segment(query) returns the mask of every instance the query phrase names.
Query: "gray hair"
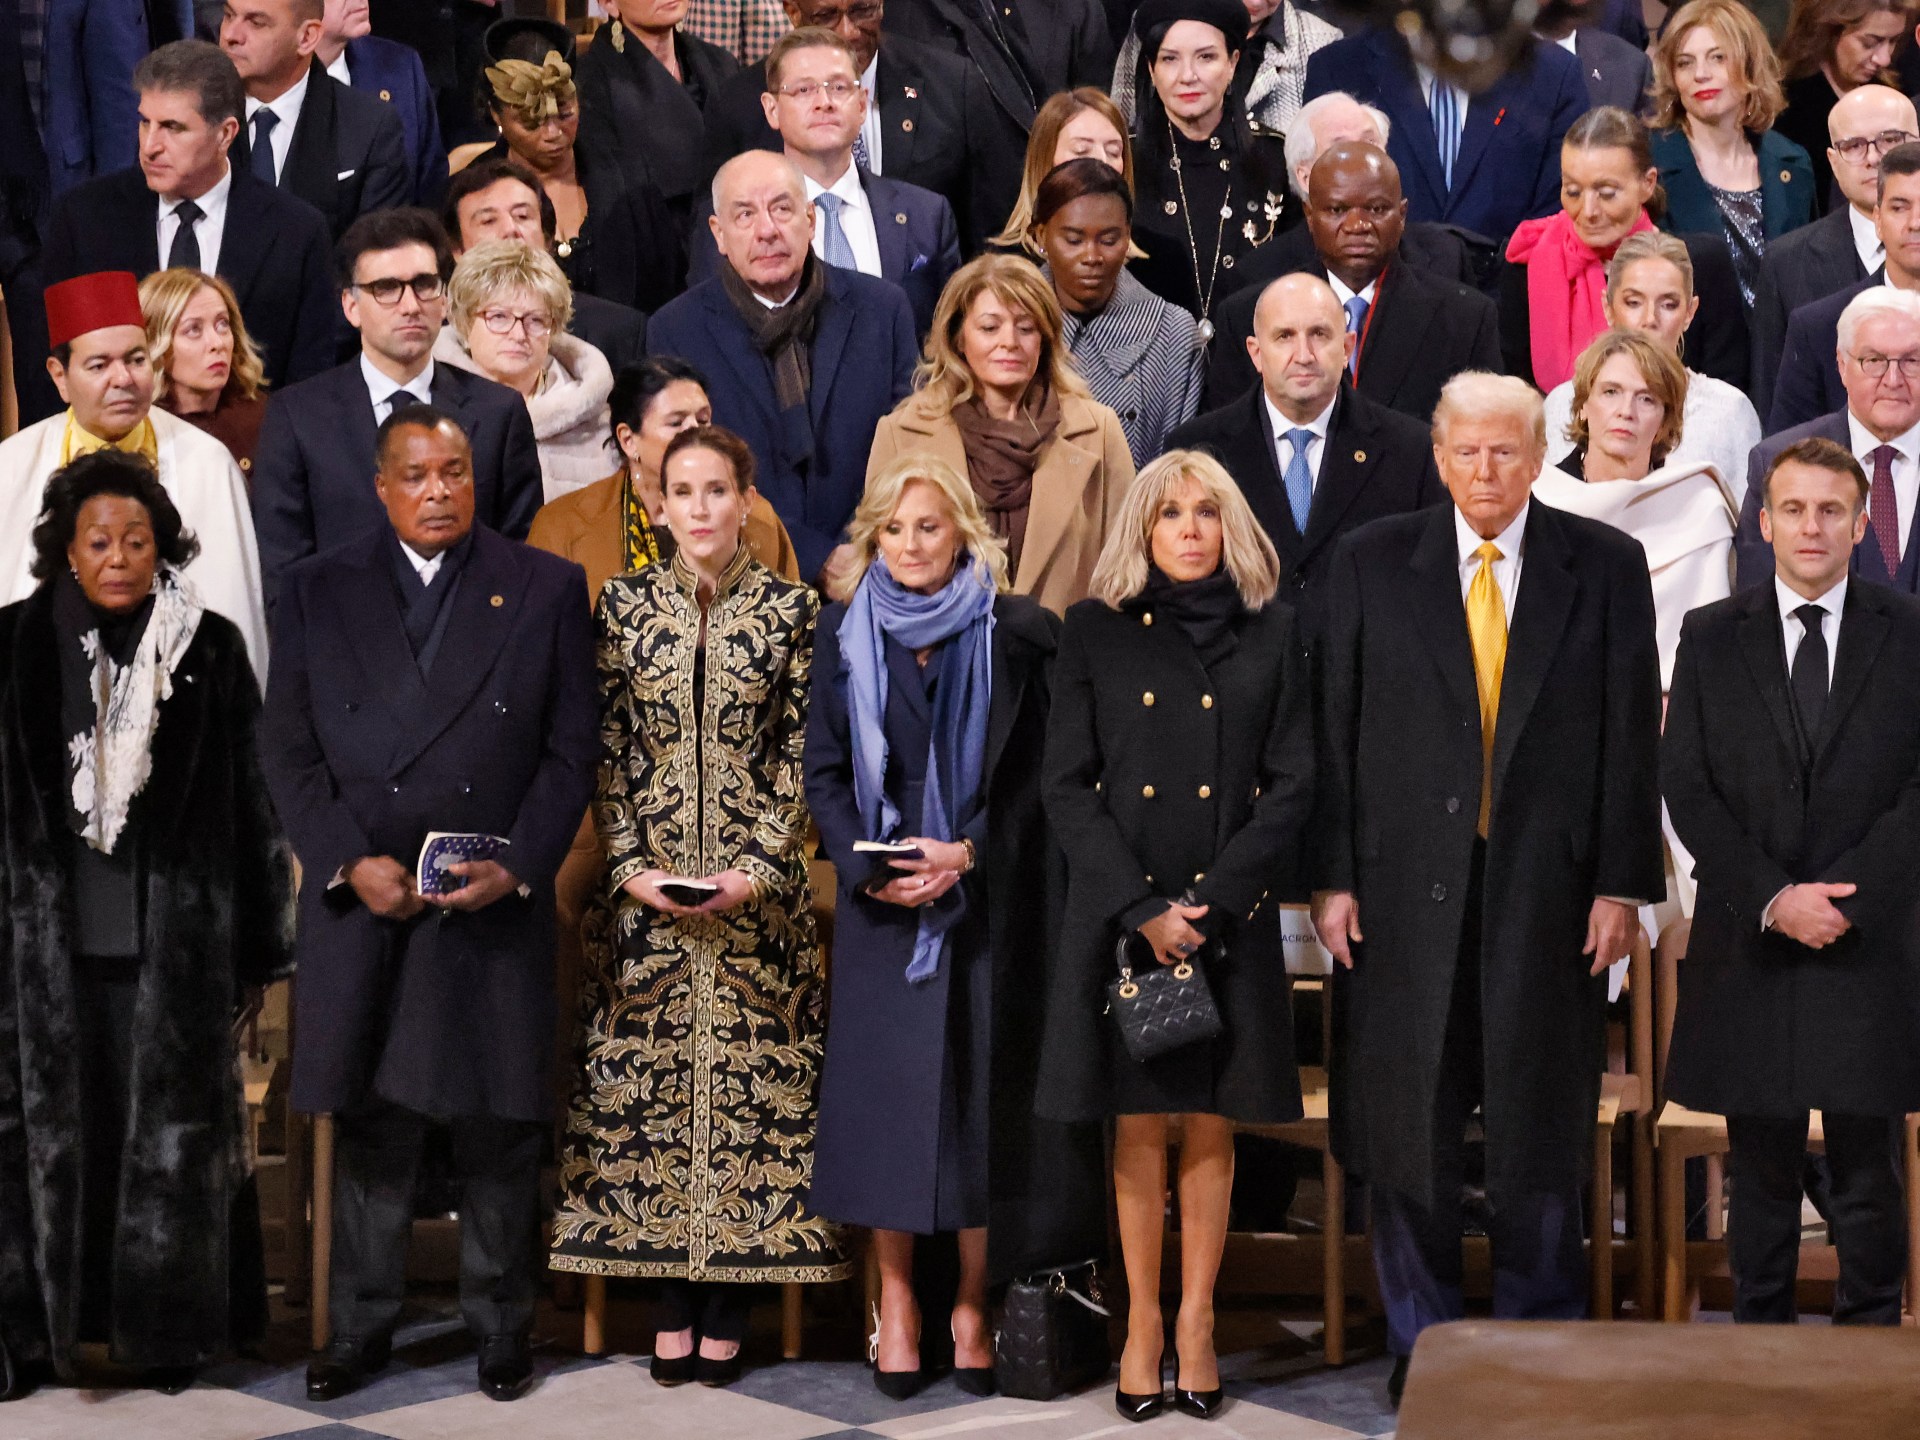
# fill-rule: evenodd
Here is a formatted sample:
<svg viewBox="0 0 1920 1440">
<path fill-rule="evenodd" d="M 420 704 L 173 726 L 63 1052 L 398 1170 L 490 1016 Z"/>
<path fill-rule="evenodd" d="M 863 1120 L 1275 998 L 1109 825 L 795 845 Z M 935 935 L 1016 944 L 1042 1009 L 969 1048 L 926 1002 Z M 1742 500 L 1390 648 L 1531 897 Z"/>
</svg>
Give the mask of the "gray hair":
<svg viewBox="0 0 1920 1440">
<path fill-rule="evenodd" d="M 1444 386 L 1433 415 L 1432 427 L 1436 442 L 1454 418 L 1476 418 L 1503 414 L 1519 420 L 1530 430 L 1537 451 L 1545 452 L 1547 440 L 1543 400 L 1535 389 L 1520 378 L 1476 370 L 1459 372 Z"/>
<path fill-rule="evenodd" d="M 1318 159 L 1319 147 L 1313 126 L 1316 119 L 1331 109 L 1343 104 L 1356 107 L 1366 114 L 1378 129 L 1380 148 L 1385 149 L 1390 137 L 1391 124 L 1388 116 L 1379 108 L 1359 101 L 1355 96 L 1343 91 L 1331 91 L 1318 96 L 1302 105 L 1287 130 L 1285 141 L 1285 157 L 1290 185 L 1301 198 L 1305 198 L 1297 179 L 1297 172 L 1303 167 L 1310 167 Z"/>
<path fill-rule="evenodd" d="M 714 215 L 719 216 L 722 210 L 722 198 L 726 184 L 741 169 L 756 163 L 772 163 L 784 170 L 791 184 L 792 191 L 803 204 L 808 203 L 804 176 L 796 164 L 781 153 L 762 150 L 748 150 L 731 158 L 717 170 L 712 181 L 710 195 Z"/>
<path fill-rule="evenodd" d="M 219 46 L 196 38 L 167 43 L 147 54 L 134 69 L 131 82 L 136 93 L 191 93 L 201 118 L 215 128 L 226 118 L 243 119 L 246 96 L 244 84 L 231 58 Z"/>
<path fill-rule="evenodd" d="M 1843 309 L 1838 322 L 1838 349 L 1851 355 L 1859 326 L 1869 319 L 1885 317 L 1900 317 L 1920 327 L 1920 294 L 1882 285 L 1861 292 Z"/>
</svg>

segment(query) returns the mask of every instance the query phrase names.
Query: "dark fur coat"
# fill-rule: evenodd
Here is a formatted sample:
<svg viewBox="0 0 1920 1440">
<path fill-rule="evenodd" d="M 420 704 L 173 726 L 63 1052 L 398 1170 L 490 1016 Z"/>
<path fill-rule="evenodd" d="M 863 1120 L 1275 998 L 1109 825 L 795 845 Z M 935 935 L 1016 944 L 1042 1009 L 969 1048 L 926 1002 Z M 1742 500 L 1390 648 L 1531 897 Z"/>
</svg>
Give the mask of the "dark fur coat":
<svg viewBox="0 0 1920 1440">
<path fill-rule="evenodd" d="M 145 945 L 134 1023 L 131 1097 L 113 1261 L 112 1358 L 136 1367 L 198 1365 L 226 1347 L 229 1332 L 229 1233 L 242 1119 L 231 1029 L 241 989 L 283 976 L 291 969 L 291 859 L 260 774 L 253 738 L 261 702 L 240 635 L 228 621 L 207 611 L 177 668 L 154 737 L 151 776 L 130 812 L 146 839 L 143 900 Z M 0 1099 L 0 1337 L 17 1360 L 46 1361 L 68 1374 L 80 1311 L 82 1094 L 71 952 L 70 832 L 50 587 L 0 611 Z"/>
</svg>

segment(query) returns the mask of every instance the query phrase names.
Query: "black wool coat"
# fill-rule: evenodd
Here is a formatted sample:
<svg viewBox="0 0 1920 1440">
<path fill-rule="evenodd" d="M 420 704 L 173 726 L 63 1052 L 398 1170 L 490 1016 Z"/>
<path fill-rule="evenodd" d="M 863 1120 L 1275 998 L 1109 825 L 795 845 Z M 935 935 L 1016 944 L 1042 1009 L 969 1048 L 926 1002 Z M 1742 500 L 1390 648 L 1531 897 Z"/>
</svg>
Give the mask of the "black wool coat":
<svg viewBox="0 0 1920 1440">
<path fill-rule="evenodd" d="M 242 1123 L 232 1028 L 241 991 L 288 974 L 292 957 L 292 865 L 254 754 L 260 700 L 242 639 L 230 621 L 207 611 L 172 676 L 172 692 L 160 705 L 149 779 L 130 810 L 145 842 L 144 948 L 133 1026 L 132 1076 L 114 1251 L 110 1349 L 115 1361 L 137 1367 L 202 1365 L 227 1347 L 230 1335 L 228 1245 Z M 83 1091 L 75 993 L 70 858 L 77 841 L 68 827 L 68 774 L 50 586 L 0 611 L 0 797 L 5 837 L 0 855 L 0 1305 L 0 1336 L 15 1361 L 48 1360 L 69 1379 L 81 1305 Z"/>
<path fill-rule="evenodd" d="M 429 676 L 423 680 L 406 638 L 387 530 L 304 561 L 286 572 L 273 630 L 273 661 L 262 740 L 269 781 L 302 866 L 293 1103 L 304 1112 L 340 1112 L 373 1095 L 438 1118 L 478 1115 L 534 1121 L 550 1119 L 549 1061 L 554 1029 L 554 879 L 592 795 L 599 745 L 590 611 L 581 567 L 476 527 Z M 429 910 L 402 923 L 373 916 L 335 874 L 360 857 L 386 854 L 412 870 L 427 833 L 437 831 L 500 834 L 511 843 L 501 862 L 530 890 L 469 913 Z"/>
<path fill-rule="evenodd" d="M 1181 626 L 1136 599 L 1120 611 L 1088 599 L 1067 611 L 1045 759 L 1045 805 L 1067 856 L 1069 876 L 1059 963 L 1051 988 L 1040 1068 L 1041 1113 L 1075 1119 L 1104 1119 L 1116 1113 L 1116 1089 L 1130 1059 L 1107 1007 L 1106 985 L 1116 977 L 1115 942 L 1147 901 L 1177 898 L 1190 887 L 1210 911 L 1200 924 L 1211 942 L 1201 956 L 1226 1032 L 1210 1043 L 1214 1109 L 1236 1121 L 1284 1122 L 1302 1114 L 1280 924 L 1267 890 L 1290 870 L 1313 803 L 1313 751 L 1307 667 L 1292 608 L 1278 599 L 1238 621 L 1236 648 L 1207 668 Z M 1149 1073 L 1165 1074 L 1166 1056 Z"/>
<path fill-rule="evenodd" d="M 1664 892 L 1655 765 L 1661 698 L 1650 579 L 1640 543 L 1609 526 L 1530 502 L 1496 723 L 1492 809 L 1484 869 L 1480 955 L 1487 1183 L 1494 1195 L 1575 1188 L 1586 1171 L 1603 1064 L 1605 983 L 1580 953 L 1595 897 L 1649 900 Z M 1447 505 L 1371 523 L 1346 538 L 1333 560 L 1318 659 L 1321 702 L 1321 805 L 1315 824 L 1317 888 L 1354 892 L 1363 936 L 1351 970 L 1336 969 L 1331 1101 L 1336 1154 L 1359 1176 L 1417 1198 L 1431 1194 L 1436 1147 L 1459 1140 L 1432 1131 L 1446 1022 L 1464 925 L 1484 761 L 1475 674 L 1462 594 L 1454 507 Z"/>
<path fill-rule="evenodd" d="M 827 1038 L 815 1156 L 813 1206 L 836 1219 L 903 1229 L 902 1218 L 933 1214 L 944 1056 L 964 1072 L 984 1059 L 988 1067 L 988 1265 L 995 1280 L 1086 1260 L 1105 1251 L 1105 1167 L 1099 1129 L 1043 1119 L 1035 1113 L 1044 1008 L 1063 884 L 1061 859 L 1040 800 L 1040 764 L 1052 693 L 1051 678 L 1059 621 L 1029 598 L 1002 595 L 996 602 L 983 802 L 960 825 L 977 849 L 978 868 L 963 880 L 969 912 L 952 933 L 954 945 L 984 946 L 991 974 L 991 1056 L 949 1057 L 947 1007 L 952 961 L 930 980 L 910 987 L 904 979 L 919 922 L 915 912 L 871 898 L 863 887 L 883 869 L 851 848 L 866 835 L 854 801 L 847 687 L 838 635 L 847 607 L 829 605 L 818 622 L 806 756 L 807 801 L 838 879 Z"/>
<path fill-rule="evenodd" d="M 1847 585 L 1829 700 L 1808 759 L 1791 699 L 1776 589 L 1770 582 L 1690 613 L 1683 627 L 1661 749 L 1661 783 L 1676 830 L 1693 854 L 1699 891 L 1688 954 L 1682 964 L 1667 1092 L 1689 1107 L 1726 1115 L 1792 1117 L 1816 1108 L 1841 1114 L 1897 1116 L 1920 1109 L 1920 894 L 1913 881 L 1920 848 L 1920 600 L 1855 577 Z M 1832 945 L 1816 951 L 1760 926 L 1768 903 L 1788 884 L 1853 882 L 1858 893 L 1834 902 L 1854 926 Z"/>
</svg>

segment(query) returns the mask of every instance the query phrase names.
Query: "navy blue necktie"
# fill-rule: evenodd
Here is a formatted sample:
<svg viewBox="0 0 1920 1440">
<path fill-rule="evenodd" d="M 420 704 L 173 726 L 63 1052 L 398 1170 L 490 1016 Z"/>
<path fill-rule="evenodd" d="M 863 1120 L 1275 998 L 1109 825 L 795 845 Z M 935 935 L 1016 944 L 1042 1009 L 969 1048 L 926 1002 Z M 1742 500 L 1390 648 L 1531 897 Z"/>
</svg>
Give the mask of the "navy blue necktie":
<svg viewBox="0 0 1920 1440">
<path fill-rule="evenodd" d="M 279 122 L 279 116 L 264 106 L 253 115 L 250 163 L 249 167 L 253 175 L 269 185 L 277 185 L 277 174 L 271 142 L 271 133 Z"/>
</svg>

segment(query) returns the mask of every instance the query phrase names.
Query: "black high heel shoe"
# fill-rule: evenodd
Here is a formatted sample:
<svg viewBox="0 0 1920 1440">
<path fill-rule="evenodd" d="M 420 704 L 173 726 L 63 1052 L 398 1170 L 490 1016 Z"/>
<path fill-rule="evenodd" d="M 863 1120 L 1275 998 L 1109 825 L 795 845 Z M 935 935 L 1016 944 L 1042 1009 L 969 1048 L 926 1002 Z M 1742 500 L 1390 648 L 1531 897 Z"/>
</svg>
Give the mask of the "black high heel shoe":
<svg viewBox="0 0 1920 1440">
<path fill-rule="evenodd" d="M 1216 1417 L 1224 1406 L 1224 1388 L 1219 1386 L 1207 1391 L 1198 1391 L 1175 1387 L 1173 1403 L 1176 1409 L 1185 1414 L 1204 1420 L 1210 1420 Z"/>
<path fill-rule="evenodd" d="M 896 1401 L 906 1401 L 916 1395 L 928 1384 L 924 1365 L 908 1371 L 882 1371 L 878 1365 L 879 1317 L 876 1309 L 872 1314 L 874 1328 L 868 1338 L 868 1362 L 874 1367 L 873 1376 L 876 1389 L 886 1398 Z"/>
<path fill-rule="evenodd" d="M 737 1348 L 732 1355 L 723 1359 L 710 1357 L 696 1353 L 694 1360 L 694 1377 L 701 1385 L 711 1388 L 725 1388 L 737 1381 L 741 1373 L 741 1350 Z"/>
<path fill-rule="evenodd" d="M 964 1393 L 978 1397 L 989 1397 L 997 1393 L 997 1384 L 993 1367 L 989 1365 L 984 1367 L 963 1367 L 956 1363 L 952 1371 L 952 1378 L 957 1388 Z M 958 1350 L 958 1337 L 955 1336 L 956 1357 Z"/>
<path fill-rule="evenodd" d="M 663 1358 L 658 1353 L 658 1336 L 655 1341 L 655 1354 L 650 1358 L 649 1369 L 650 1376 L 656 1384 L 669 1388 L 685 1384 L 696 1379 L 699 1336 L 696 1330 L 692 1337 L 692 1346 L 687 1355 L 675 1358 Z"/>
<path fill-rule="evenodd" d="M 1115 1396 L 1116 1411 L 1126 1420 L 1138 1423 L 1151 1419 L 1163 1413 L 1166 1407 L 1166 1399 L 1163 1389 L 1158 1386 L 1151 1392 L 1137 1394 L 1124 1391 L 1116 1385 Z M 1164 1355 L 1156 1361 L 1155 1372 L 1157 1382 L 1163 1376 Z"/>
</svg>

